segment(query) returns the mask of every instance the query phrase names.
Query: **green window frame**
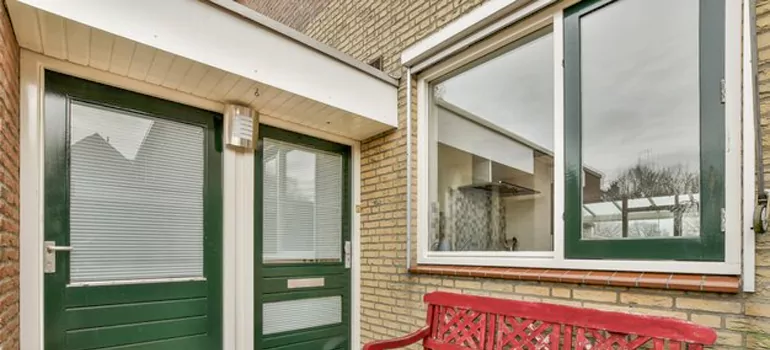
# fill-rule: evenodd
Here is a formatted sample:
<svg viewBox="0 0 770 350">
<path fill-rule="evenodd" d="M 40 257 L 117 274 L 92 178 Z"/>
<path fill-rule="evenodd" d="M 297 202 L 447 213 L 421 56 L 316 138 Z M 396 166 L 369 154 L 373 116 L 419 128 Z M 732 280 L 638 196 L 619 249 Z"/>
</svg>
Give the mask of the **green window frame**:
<svg viewBox="0 0 770 350">
<path fill-rule="evenodd" d="M 564 116 L 565 176 L 565 258 L 572 259 L 666 260 L 701 261 L 725 261 L 725 236 L 722 222 L 725 203 L 725 110 L 722 93 L 725 65 L 725 1 L 700 0 L 699 9 L 700 131 L 700 175 L 701 203 L 700 207 L 701 233 L 699 237 L 660 238 L 603 240 L 582 240 L 582 185 L 583 181 L 582 152 L 580 33 L 580 21 L 582 17 L 620 0 L 590 0 L 581 2 L 564 11 L 564 84 L 565 112 Z"/>
</svg>

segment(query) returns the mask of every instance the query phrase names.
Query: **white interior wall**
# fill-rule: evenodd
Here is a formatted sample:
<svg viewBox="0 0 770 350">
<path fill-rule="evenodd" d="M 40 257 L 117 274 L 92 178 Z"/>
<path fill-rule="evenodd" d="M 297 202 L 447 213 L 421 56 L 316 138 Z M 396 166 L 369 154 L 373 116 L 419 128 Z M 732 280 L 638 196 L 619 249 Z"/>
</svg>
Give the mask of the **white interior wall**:
<svg viewBox="0 0 770 350">
<path fill-rule="evenodd" d="M 551 210 L 552 192 L 551 185 L 553 181 L 553 167 L 551 162 L 544 161 L 541 156 L 534 161 L 534 176 L 529 176 L 530 181 L 524 183 L 540 193 L 518 197 L 505 197 L 506 215 L 506 234 L 507 238 L 517 237 L 519 250 L 526 251 L 549 251 L 553 249 L 553 238 L 551 234 Z M 522 183 L 517 181 L 516 185 Z"/>
</svg>

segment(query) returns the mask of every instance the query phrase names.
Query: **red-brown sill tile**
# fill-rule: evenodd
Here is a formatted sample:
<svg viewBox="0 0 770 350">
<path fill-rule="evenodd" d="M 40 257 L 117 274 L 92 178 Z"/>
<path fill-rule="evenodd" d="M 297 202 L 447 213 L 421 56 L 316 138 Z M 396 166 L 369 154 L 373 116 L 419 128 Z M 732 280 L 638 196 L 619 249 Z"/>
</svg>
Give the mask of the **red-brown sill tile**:
<svg viewBox="0 0 770 350">
<path fill-rule="evenodd" d="M 465 277 L 470 277 L 473 275 L 473 271 L 479 268 L 480 267 L 470 266 L 453 266 L 454 273 L 456 276 Z"/>
<path fill-rule="evenodd" d="M 410 273 L 435 275 L 496 278 L 508 280 L 523 280 L 538 281 L 544 273 L 550 276 L 561 276 L 561 283 L 580 283 L 594 285 L 604 285 L 679 290 L 698 290 L 706 292 L 731 293 L 738 293 L 740 289 L 740 276 L 708 276 L 629 272 L 593 271 L 542 269 L 494 267 L 483 267 L 440 265 L 420 265 L 410 268 Z"/>
<path fill-rule="evenodd" d="M 561 282 L 568 283 L 574 283 L 579 284 L 583 283 L 585 278 L 592 271 L 574 270 L 567 270 L 562 277 Z"/>
<path fill-rule="evenodd" d="M 540 269 L 534 268 L 532 269 L 527 269 L 519 274 L 519 278 L 522 280 L 533 281 L 537 281 L 540 275 L 544 269 Z"/>
<path fill-rule="evenodd" d="M 638 272 L 617 272 L 611 277 L 609 281 L 609 285 L 616 286 L 634 287 L 638 286 L 638 283 L 642 273 Z"/>
<path fill-rule="evenodd" d="M 736 293 L 740 292 L 741 281 L 739 276 L 706 276 L 703 283 L 702 290 L 708 292 L 731 293 Z"/>
<path fill-rule="evenodd" d="M 548 269 L 548 270 L 541 271 L 543 272 L 538 276 L 539 281 L 548 282 L 560 282 L 562 278 L 566 271 L 564 270 L 560 270 Z"/>
<path fill-rule="evenodd" d="M 435 266 L 425 265 L 417 265 L 419 266 L 414 266 L 410 268 L 410 272 L 423 273 L 428 273 L 438 269 L 440 267 Z"/>
<path fill-rule="evenodd" d="M 481 268 L 475 271 L 474 270 L 475 277 L 492 278 L 500 278 L 498 274 L 496 274 L 499 269 L 500 268 L 492 267 L 481 267 Z"/>
<path fill-rule="evenodd" d="M 602 271 L 589 271 L 585 276 L 582 283 L 592 285 L 607 285 L 610 279 L 616 272 Z"/>
<path fill-rule="evenodd" d="M 642 273 L 641 277 L 640 277 L 638 282 L 638 286 L 644 288 L 668 289 L 668 285 L 671 278 L 673 274 L 649 273 Z"/>
<path fill-rule="evenodd" d="M 508 268 L 498 272 L 503 276 L 502 278 L 509 280 L 520 280 L 522 274 L 529 270 L 530 269 L 518 268 Z"/>
<path fill-rule="evenodd" d="M 426 274 L 436 275 L 437 274 L 447 274 L 447 269 L 441 266 L 434 266 L 427 265 L 423 266 L 416 266 L 411 268 L 410 271 L 411 273 Z"/>
<path fill-rule="evenodd" d="M 679 275 L 675 274 L 671 276 L 668 285 L 668 289 L 680 290 L 695 291 L 701 291 L 704 280 L 704 276 L 700 275 Z"/>
</svg>

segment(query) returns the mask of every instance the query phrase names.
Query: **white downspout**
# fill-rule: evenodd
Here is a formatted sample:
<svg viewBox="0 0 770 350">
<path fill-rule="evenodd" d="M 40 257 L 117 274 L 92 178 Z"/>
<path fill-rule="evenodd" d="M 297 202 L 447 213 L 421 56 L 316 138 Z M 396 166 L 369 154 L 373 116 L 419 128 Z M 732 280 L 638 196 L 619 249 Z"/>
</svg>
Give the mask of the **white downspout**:
<svg viewBox="0 0 770 350">
<path fill-rule="evenodd" d="M 408 274 L 411 267 L 412 237 L 412 226 L 411 222 L 412 214 L 412 112 L 412 83 L 411 67 L 407 67 L 406 74 L 407 81 L 406 82 L 406 157 L 406 234 L 407 238 L 406 245 L 407 252 L 406 261 L 406 268 Z"/>
<path fill-rule="evenodd" d="M 743 153 L 744 173 L 743 178 L 744 188 L 743 227 L 742 231 L 743 241 L 742 288 L 744 292 L 755 292 L 756 286 L 755 275 L 756 271 L 755 260 L 756 239 L 755 234 L 763 232 L 762 218 L 751 217 L 752 212 L 757 215 L 756 211 L 766 204 L 767 199 L 764 187 L 764 171 L 762 154 L 760 117 L 759 109 L 757 75 L 756 11 L 756 0 L 748 0 L 744 2 L 743 22 L 743 86 Z"/>
</svg>

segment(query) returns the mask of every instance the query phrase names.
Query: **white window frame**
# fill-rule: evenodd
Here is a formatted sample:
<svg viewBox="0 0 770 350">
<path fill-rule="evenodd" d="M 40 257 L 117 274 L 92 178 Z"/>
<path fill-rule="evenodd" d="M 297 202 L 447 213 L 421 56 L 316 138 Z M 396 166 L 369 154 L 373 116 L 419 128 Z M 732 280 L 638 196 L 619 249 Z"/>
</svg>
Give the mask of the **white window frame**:
<svg viewBox="0 0 770 350">
<path fill-rule="evenodd" d="M 516 22 L 510 27 L 484 39 L 465 51 L 457 53 L 442 62 L 419 73 L 417 77 L 417 117 L 418 225 L 418 245 L 417 264 L 487 266 L 601 270 L 679 273 L 718 274 L 741 274 L 742 221 L 750 225 L 751 213 L 742 213 L 741 202 L 747 195 L 742 187 L 741 135 L 742 129 L 741 55 L 742 5 L 740 1 L 725 1 L 725 81 L 726 87 L 725 110 L 726 127 L 725 180 L 725 262 L 696 262 L 665 260 L 648 261 L 567 259 L 564 255 L 564 223 L 563 219 L 565 182 L 564 173 L 564 75 L 562 63 L 564 58 L 563 10 L 579 1 L 567 0 L 525 18 Z M 429 250 L 430 242 L 432 203 L 437 196 L 437 179 L 436 162 L 430 161 L 437 159 L 436 126 L 436 108 L 432 108 L 431 83 L 453 72 L 474 61 L 547 26 L 552 26 L 554 39 L 554 160 L 554 252 L 437 252 Z M 526 8 L 517 11 L 533 11 Z"/>
</svg>

